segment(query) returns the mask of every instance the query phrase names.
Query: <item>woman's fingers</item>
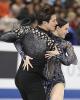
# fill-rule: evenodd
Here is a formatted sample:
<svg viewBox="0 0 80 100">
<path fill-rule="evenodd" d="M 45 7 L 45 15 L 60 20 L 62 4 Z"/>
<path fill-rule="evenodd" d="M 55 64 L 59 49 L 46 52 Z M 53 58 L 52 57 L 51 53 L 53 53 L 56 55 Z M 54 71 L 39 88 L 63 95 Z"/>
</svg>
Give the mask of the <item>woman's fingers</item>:
<svg viewBox="0 0 80 100">
<path fill-rule="evenodd" d="M 32 63 L 31 65 L 30 61 L 26 62 L 28 61 L 24 61 L 23 68 L 24 71 L 27 67 L 27 71 L 29 71 L 29 67 L 33 68 Z"/>
<path fill-rule="evenodd" d="M 29 65 L 32 69 L 33 67 L 31 63 L 30 62 Z"/>
<path fill-rule="evenodd" d="M 29 67 L 33 68 L 32 63 L 31 65 L 30 60 L 32 60 L 34 59 L 28 56 L 26 56 L 26 59 L 23 59 L 24 63 L 23 64 L 23 70 L 27 69 L 27 71 L 29 71 Z"/>
<path fill-rule="evenodd" d="M 27 63 L 26 67 L 27 65 L 27 71 L 29 71 L 29 65 Z"/>
<path fill-rule="evenodd" d="M 30 60 L 33 60 L 33 58 L 29 57 Z"/>
</svg>

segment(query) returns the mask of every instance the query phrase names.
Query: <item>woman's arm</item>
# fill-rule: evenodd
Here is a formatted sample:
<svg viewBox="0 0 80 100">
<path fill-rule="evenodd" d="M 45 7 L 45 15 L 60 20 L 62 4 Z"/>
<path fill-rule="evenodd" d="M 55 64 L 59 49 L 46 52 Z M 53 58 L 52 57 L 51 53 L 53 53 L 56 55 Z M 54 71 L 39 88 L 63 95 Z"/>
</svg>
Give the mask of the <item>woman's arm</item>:
<svg viewBox="0 0 80 100">
<path fill-rule="evenodd" d="M 66 46 L 65 50 L 66 48 L 66 53 L 64 52 L 62 53 L 58 56 L 57 57 L 61 62 L 63 64 L 69 66 L 71 64 L 77 65 L 75 64 L 77 64 L 77 59 L 76 55 L 74 51 L 74 49 L 71 43 L 67 41 L 65 45 Z"/>
<path fill-rule="evenodd" d="M 30 61 L 34 59 L 32 58 L 27 55 L 26 56 L 23 50 L 22 51 L 22 46 L 20 42 L 21 41 L 16 41 L 15 44 L 15 46 L 18 52 L 21 56 L 21 58 L 22 58 L 24 62 L 22 68 L 23 66 L 23 70 L 27 69 L 27 72 L 31 66 L 32 69 L 33 67 Z"/>
<path fill-rule="evenodd" d="M 66 41 L 64 41 L 65 43 L 64 43 L 64 46 L 66 50 L 66 53 L 65 52 L 62 52 L 58 54 L 58 50 L 56 49 L 56 52 L 53 51 L 47 51 L 47 54 L 46 55 L 47 55 L 47 58 L 52 58 L 57 60 L 60 61 L 62 64 L 69 66 L 70 64 L 75 64 L 75 65 L 77 64 L 77 58 L 73 48 L 74 49 L 71 43 L 69 42 L 68 41 L 66 42 Z M 56 52 L 57 52 L 57 53 Z"/>
</svg>

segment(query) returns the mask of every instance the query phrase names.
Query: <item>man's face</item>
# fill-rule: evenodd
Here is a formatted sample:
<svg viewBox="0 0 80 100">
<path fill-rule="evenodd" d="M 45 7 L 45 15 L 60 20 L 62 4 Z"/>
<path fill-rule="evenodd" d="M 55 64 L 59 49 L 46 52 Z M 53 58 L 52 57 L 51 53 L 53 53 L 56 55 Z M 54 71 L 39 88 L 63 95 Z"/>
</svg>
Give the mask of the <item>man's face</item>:
<svg viewBox="0 0 80 100">
<path fill-rule="evenodd" d="M 56 15 L 52 15 L 50 21 L 49 19 L 48 27 L 51 32 L 53 31 L 54 32 L 56 28 L 57 23 L 58 25 L 57 20 L 57 16 Z"/>
</svg>

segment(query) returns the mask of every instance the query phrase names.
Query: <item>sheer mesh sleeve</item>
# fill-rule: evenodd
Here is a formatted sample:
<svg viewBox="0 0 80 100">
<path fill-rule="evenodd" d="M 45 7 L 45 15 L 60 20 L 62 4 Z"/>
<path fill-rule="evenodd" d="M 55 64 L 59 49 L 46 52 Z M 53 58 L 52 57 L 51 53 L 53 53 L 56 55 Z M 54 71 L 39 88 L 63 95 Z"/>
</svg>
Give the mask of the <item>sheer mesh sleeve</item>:
<svg viewBox="0 0 80 100">
<path fill-rule="evenodd" d="M 71 43 L 67 41 L 68 42 L 64 43 L 64 46 L 66 50 L 66 53 L 63 52 L 60 56 L 57 56 L 64 65 L 77 64 L 77 59 L 76 55 L 74 51 L 74 49 Z"/>
</svg>

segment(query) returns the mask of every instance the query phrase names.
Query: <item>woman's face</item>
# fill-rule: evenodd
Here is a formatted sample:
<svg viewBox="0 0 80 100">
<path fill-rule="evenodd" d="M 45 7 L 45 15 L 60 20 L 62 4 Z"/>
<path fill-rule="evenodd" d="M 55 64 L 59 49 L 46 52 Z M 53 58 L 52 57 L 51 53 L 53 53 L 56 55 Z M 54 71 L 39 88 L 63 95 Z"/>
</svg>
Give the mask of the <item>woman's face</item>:
<svg viewBox="0 0 80 100">
<path fill-rule="evenodd" d="M 59 27 L 59 32 L 58 33 L 59 37 L 65 38 L 65 37 L 68 32 L 69 27 L 69 23 L 66 24 L 60 28 Z"/>
</svg>

